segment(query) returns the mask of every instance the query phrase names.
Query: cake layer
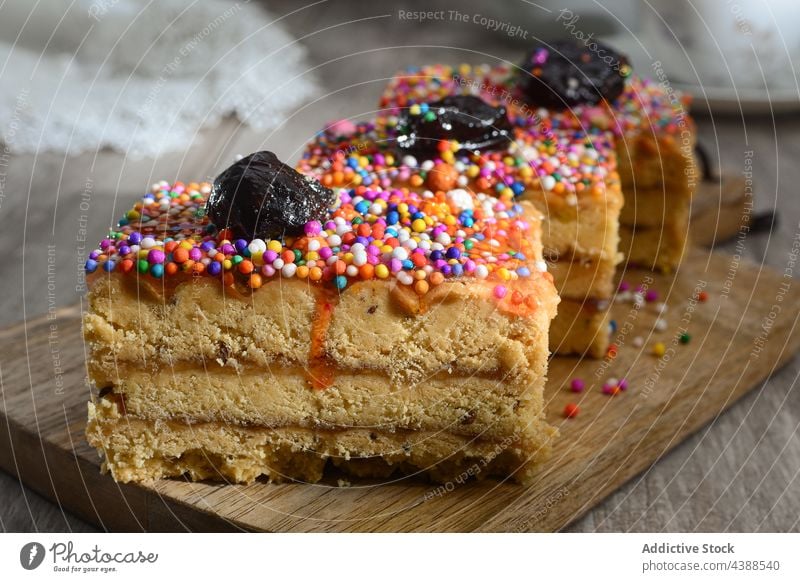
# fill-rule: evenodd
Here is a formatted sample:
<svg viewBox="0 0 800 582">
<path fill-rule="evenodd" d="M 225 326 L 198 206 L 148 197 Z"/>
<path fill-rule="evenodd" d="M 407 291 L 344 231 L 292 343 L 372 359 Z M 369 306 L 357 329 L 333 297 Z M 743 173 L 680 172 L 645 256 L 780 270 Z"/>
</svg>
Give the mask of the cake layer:
<svg viewBox="0 0 800 582">
<path fill-rule="evenodd" d="M 679 266 L 688 242 L 688 222 L 684 225 L 665 225 L 660 228 L 649 228 L 621 226 L 621 246 L 631 264 L 650 269 L 670 272 Z"/>
<path fill-rule="evenodd" d="M 689 219 L 689 208 L 691 201 L 691 192 L 681 192 L 664 187 L 665 188 L 628 190 L 630 193 L 620 215 L 620 224 L 650 228 L 658 228 L 664 225 L 668 227 L 676 226 L 684 229 Z"/>
<path fill-rule="evenodd" d="M 88 441 L 105 457 L 104 466 L 118 482 L 150 481 L 166 477 L 187 476 L 193 480 L 212 479 L 240 483 L 249 483 L 262 476 L 275 482 L 290 480 L 317 482 L 322 478 L 326 465 L 332 464 L 351 476 L 386 479 L 393 473 L 424 474 L 435 480 L 448 481 L 460 476 L 510 475 L 522 483 L 533 481 L 535 464 L 548 454 L 555 430 L 539 419 L 521 420 L 518 429 L 501 439 L 466 437 L 447 432 L 403 431 L 388 432 L 365 428 L 353 428 L 335 431 L 292 427 L 279 428 L 241 427 L 217 422 L 188 424 L 166 421 L 155 422 L 121 415 L 114 404 L 101 400 L 97 405 L 89 404 Z"/>
<path fill-rule="evenodd" d="M 632 189 L 657 189 L 668 185 L 672 188 L 686 189 L 693 191 L 695 186 L 700 180 L 699 171 L 694 155 L 695 140 L 694 125 L 690 122 L 683 138 L 677 138 L 671 134 L 654 133 L 646 130 L 629 134 L 618 141 L 617 152 L 618 168 L 624 191 L 628 192 Z"/>
<path fill-rule="evenodd" d="M 574 257 L 580 260 L 598 260 L 616 263 L 619 259 L 618 251 L 619 235 L 618 229 L 620 212 L 623 207 L 623 198 L 618 185 L 609 185 L 604 196 L 598 196 L 591 205 L 585 198 L 581 207 L 567 205 L 562 201 L 555 203 L 535 191 L 526 191 L 522 198 L 530 200 L 547 217 L 542 226 L 542 240 L 546 255 L 558 254 L 560 256 Z"/>
<path fill-rule="evenodd" d="M 332 385 L 323 390 L 309 389 L 308 381 L 309 370 L 293 367 L 236 370 L 229 368 L 179 365 L 154 372 L 136 363 L 125 363 L 116 368 L 112 394 L 104 391 L 105 397 L 117 401 L 129 415 L 148 420 L 176 420 L 184 423 L 221 422 L 239 426 L 283 427 L 287 426 L 334 429 L 359 427 L 392 430 L 443 430 L 457 434 L 499 438 L 515 429 L 522 418 L 535 417 L 543 407 L 542 394 L 537 388 L 545 382 L 543 377 L 532 379 L 530 384 L 509 383 L 503 376 L 465 375 L 443 371 L 414 385 L 389 385 L 382 373 L 375 371 L 348 371 L 333 369 Z"/>
<path fill-rule="evenodd" d="M 222 366 L 237 369 L 250 367 L 291 366 L 319 368 L 318 377 L 332 373 L 320 364 L 328 359 L 337 369 L 381 371 L 390 386 L 413 385 L 445 369 L 464 374 L 493 374 L 524 387 L 544 377 L 547 357 L 547 328 L 559 301 L 547 278 L 509 281 L 503 299 L 496 298 L 492 285 L 475 280 L 445 282 L 422 297 L 394 281 L 361 281 L 340 293 L 330 294 L 306 281 L 277 279 L 247 296 L 206 277 L 182 282 L 165 294 L 146 280 L 114 273 L 94 279 L 89 295 L 89 311 L 84 320 L 84 334 L 90 345 L 89 376 L 99 386 L 113 385 L 115 367 L 129 362 L 151 371 L 187 361 L 202 369 Z M 311 385 L 323 379 L 311 377 Z"/>
<path fill-rule="evenodd" d="M 614 277 L 617 261 L 607 261 L 577 260 L 557 260 L 549 262 L 548 267 L 554 278 L 557 288 L 562 299 L 571 299 L 581 301 L 587 298 L 598 299 L 608 299 L 614 294 Z"/>
<path fill-rule="evenodd" d="M 550 330 L 550 350 L 560 355 L 585 355 L 596 358 L 604 357 L 608 348 L 610 335 L 609 324 L 609 316 L 610 312 L 607 307 L 607 302 L 599 302 L 590 300 L 580 301 L 565 299 L 560 303 L 557 317 L 553 321 Z"/>
</svg>

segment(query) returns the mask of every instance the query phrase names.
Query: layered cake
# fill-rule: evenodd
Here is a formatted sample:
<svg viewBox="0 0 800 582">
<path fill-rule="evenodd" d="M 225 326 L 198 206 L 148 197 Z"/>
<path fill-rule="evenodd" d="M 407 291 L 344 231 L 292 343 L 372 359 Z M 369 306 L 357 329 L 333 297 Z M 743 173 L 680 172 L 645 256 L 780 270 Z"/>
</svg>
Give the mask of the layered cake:
<svg viewBox="0 0 800 582">
<path fill-rule="evenodd" d="M 560 123 L 558 116 L 540 108 L 531 108 L 529 101 L 540 100 L 538 87 L 512 88 L 510 69 L 482 67 L 475 68 L 434 65 L 399 74 L 389 84 L 381 100 L 381 120 L 399 136 L 408 132 L 405 118 L 420 110 L 422 116 L 432 116 L 448 100 L 471 97 L 506 111 L 511 130 L 508 139 L 474 150 L 447 151 L 415 152 L 418 164 L 454 161 L 467 169 L 465 186 L 475 191 L 532 201 L 544 213 L 543 240 L 545 253 L 563 301 L 551 332 L 551 349 L 560 354 L 603 356 L 608 345 L 608 303 L 613 294 L 615 269 L 622 256 L 619 252 L 619 225 L 623 199 L 613 132 L 607 128 Z M 596 99 L 612 99 L 622 91 L 624 77 L 605 66 L 599 69 L 593 59 L 589 64 L 593 88 L 601 87 Z"/>
<path fill-rule="evenodd" d="M 389 83 L 382 96 L 381 105 L 390 116 L 416 103 L 435 101 L 454 95 L 477 95 L 490 103 L 501 104 L 522 114 L 515 117 L 518 123 L 535 131 L 579 131 L 591 136 L 608 132 L 615 152 L 625 203 L 619 216 L 621 242 L 620 248 L 628 261 L 649 268 L 668 271 L 678 267 L 687 243 L 690 200 L 699 178 L 695 156 L 695 126 L 687 112 L 690 98 L 666 85 L 634 75 L 626 58 L 598 42 L 594 51 L 580 41 L 556 41 L 534 47 L 518 67 L 507 64 L 453 67 L 444 65 L 416 67 L 397 74 Z M 547 228 L 545 224 L 545 245 L 547 249 Z"/>
<path fill-rule="evenodd" d="M 385 478 L 394 472 L 419 473 L 444 481 L 472 468 L 470 474 L 511 476 L 522 482 L 531 480 L 554 435 L 543 414 L 549 328 L 559 300 L 542 255 L 540 213 L 529 203 L 463 190 L 408 188 L 387 154 L 360 150 L 336 155 L 312 169 L 310 154 L 305 161 L 308 175 L 302 175 L 264 151 L 238 161 L 212 183 L 158 183 L 123 218 L 87 261 L 90 287 L 84 325 L 90 379 L 99 390 L 89 405 L 88 441 L 104 456 L 104 466 L 118 482 L 142 481 L 174 476 L 246 483 L 258 478 L 318 482 L 327 466 L 358 476 Z M 362 177 L 344 183 L 353 172 Z"/>
</svg>

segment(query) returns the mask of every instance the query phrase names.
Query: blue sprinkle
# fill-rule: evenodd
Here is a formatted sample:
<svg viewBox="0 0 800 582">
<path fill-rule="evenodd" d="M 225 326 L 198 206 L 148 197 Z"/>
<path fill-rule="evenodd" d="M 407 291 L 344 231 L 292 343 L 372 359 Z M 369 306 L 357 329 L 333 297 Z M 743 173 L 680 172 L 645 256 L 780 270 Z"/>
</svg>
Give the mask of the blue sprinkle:
<svg viewBox="0 0 800 582">
<path fill-rule="evenodd" d="M 461 254 L 458 248 L 454 247 L 449 247 L 451 248 L 448 248 L 445 255 L 447 259 L 458 259 L 460 258 Z"/>
<path fill-rule="evenodd" d="M 397 224 L 399 221 L 399 213 L 395 211 L 391 211 L 386 215 L 387 224 L 392 225 Z M 396 233 L 394 233 L 393 236 L 396 236 Z"/>
<path fill-rule="evenodd" d="M 152 276 L 156 278 L 160 278 L 162 277 L 164 273 L 164 269 L 163 264 L 153 264 L 150 270 Z"/>
<path fill-rule="evenodd" d="M 366 201 L 363 201 L 363 200 L 358 203 L 354 207 L 357 212 L 361 214 L 366 214 L 370 208 L 370 204 Z"/>
<path fill-rule="evenodd" d="M 345 288 L 347 284 L 347 279 L 344 275 L 339 275 L 335 278 L 334 282 L 337 289 L 341 290 Z"/>
<path fill-rule="evenodd" d="M 463 275 L 463 266 L 459 263 L 455 263 L 457 264 L 452 265 L 452 272 L 453 276 L 459 277 L 459 276 Z"/>
<path fill-rule="evenodd" d="M 88 273 L 92 273 L 96 270 L 98 265 L 97 261 L 96 261 L 92 259 L 88 259 L 85 264 L 85 269 Z"/>
<path fill-rule="evenodd" d="M 412 261 L 409 259 L 405 259 L 407 260 L 402 261 L 402 268 L 408 270 L 413 269 L 414 265 Z"/>
<path fill-rule="evenodd" d="M 612 333 L 615 333 L 617 330 L 617 324 L 616 320 L 612 320 L 614 319 L 610 320 L 609 325 L 610 328 Z"/>
<path fill-rule="evenodd" d="M 519 277 L 526 278 L 530 276 L 530 270 L 526 267 L 520 267 L 517 269 L 517 273 Z"/>
<path fill-rule="evenodd" d="M 209 263 L 207 269 L 208 273 L 212 276 L 216 276 L 220 274 L 222 270 L 222 265 L 217 261 L 213 261 Z"/>
<path fill-rule="evenodd" d="M 111 260 L 107 260 L 103 265 L 103 269 L 107 272 L 111 272 L 114 270 L 115 266 L 115 262 Z"/>
<path fill-rule="evenodd" d="M 512 191 L 513 191 L 515 196 L 519 196 L 520 195 L 525 191 L 525 187 L 523 183 L 519 182 L 514 182 L 511 186 Z"/>
</svg>

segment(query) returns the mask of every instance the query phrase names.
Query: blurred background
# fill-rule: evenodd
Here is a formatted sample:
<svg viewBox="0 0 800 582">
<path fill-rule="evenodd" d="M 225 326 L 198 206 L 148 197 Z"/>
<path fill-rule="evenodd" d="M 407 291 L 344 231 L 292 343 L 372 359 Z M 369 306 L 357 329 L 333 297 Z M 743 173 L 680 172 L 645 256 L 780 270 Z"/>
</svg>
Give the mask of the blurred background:
<svg viewBox="0 0 800 582">
<path fill-rule="evenodd" d="M 637 73 L 651 77 L 654 63 L 662 64 L 670 85 L 693 93 L 700 138 L 715 169 L 740 175 L 752 159 L 756 212 L 777 209 L 782 221 L 769 232 L 748 236 L 741 254 L 783 268 L 800 220 L 800 204 L 794 192 L 800 173 L 796 160 L 800 157 L 800 93 L 794 64 L 800 55 L 800 2 L 775 0 L 593 0 L 477 2 L 323 0 L 307 4 L 290 1 L 168 0 L 146 3 L 130 0 L 6 0 L 0 7 L 0 243 L 6 252 L 0 273 L 0 323 L 9 324 L 80 300 L 84 248 L 100 239 L 125 209 L 155 181 L 210 179 L 240 155 L 267 148 L 289 162 L 296 160 L 305 143 L 327 122 L 341 118 L 366 119 L 374 114 L 382 87 L 399 68 L 427 63 L 517 63 L 535 38 L 600 37 L 629 55 Z M 739 493 L 770 453 L 740 459 L 725 456 L 732 438 L 746 451 L 760 451 L 775 413 L 791 428 L 800 413 L 784 406 L 799 369 L 796 361 L 776 375 L 770 397 L 746 397 L 715 428 L 709 457 L 697 457 L 691 438 L 635 484 L 630 484 L 573 527 L 578 530 L 663 527 L 645 516 L 651 508 L 650 491 L 665 492 L 656 503 L 667 504 L 671 529 L 753 529 L 769 515 L 768 530 L 796 526 L 796 516 L 781 517 L 786 483 L 780 480 L 763 480 L 744 508 Z M 80 530 L 91 528 L 0 472 L 0 527 L 5 530 Z M 56 295 L 46 293 L 48 253 L 56 253 Z M 696 511 L 710 500 L 733 509 L 720 515 Z M 765 425 L 740 425 L 756 406 Z M 678 482 L 672 478 L 679 471 L 686 477 Z"/>
</svg>

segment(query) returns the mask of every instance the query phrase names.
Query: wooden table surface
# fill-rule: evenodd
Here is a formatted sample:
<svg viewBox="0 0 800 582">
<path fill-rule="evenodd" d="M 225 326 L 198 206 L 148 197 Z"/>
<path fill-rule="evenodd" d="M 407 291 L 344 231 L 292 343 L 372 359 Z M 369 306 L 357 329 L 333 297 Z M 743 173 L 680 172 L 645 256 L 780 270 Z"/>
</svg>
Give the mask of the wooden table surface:
<svg viewBox="0 0 800 582">
<path fill-rule="evenodd" d="M 399 67 L 427 62 L 481 62 L 500 57 L 516 61 L 524 47 L 470 25 L 421 25 L 397 20 L 397 7 L 370 6 L 351 19 L 339 2 L 287 18 L 287 24 L 296 36 L 303 36 L 324 91 L 320 99 L 299 111 L 278 131 L 260 135 L 230 119 L 203 132 L 183 151 L 152 159 L 131 159 L 118 152 L 102 151 L 69 158 L 54 153 L 0 157 L 0 244 L 5 258 L 0 263 L 0 324 L 4 325 L 45 312 L 52 303 L 60 306 L 76 303 L 80 268 L 77 259 L 81 229 L 86 229 L 90 245 L 99 240 L 122 211 L 156 179 L 199 179 L 211 177 L 230 163 L 235 155 L 268 148 L 283 158 L 295 158 L 304 144 L 326 120 L 370 115 L 386 77 Z M 706 428 L 700 431 L 570 527 L 571 531 L 795 531 L 800 530 L 800 397 L 796 388 L 800 362 L 797 358 Z M 745 170 L 747 151 L 751 151 L 756 211 L 777 208 L 780 223 L 770 232 L 748 235 L 738 248 L 735 241 L 719 247 L 723 252 L 738 252 L 744 257 L 782 270 L 789 265 L 793 240 L 800 235 L 800 199 L 795 191 L 800 180 L 800 116 L 772 116 L 699 117 L 699 136 L 718 166 L 736 174 Z M 95 531 L 95 527 L 76 518 L 0 471 L 0 529 L 7 531 Z M 48 263 L 54 255 L 56 268 L 48 274 Z"/>
</svg>

